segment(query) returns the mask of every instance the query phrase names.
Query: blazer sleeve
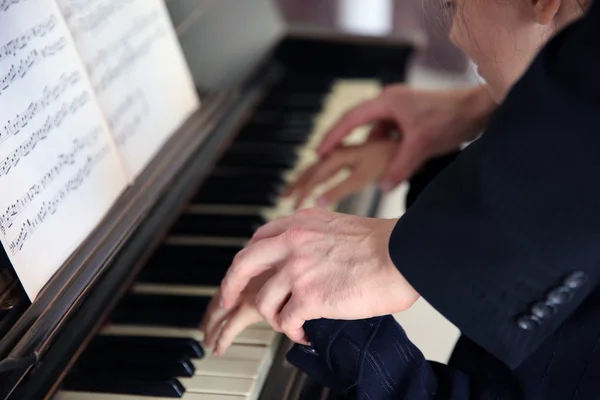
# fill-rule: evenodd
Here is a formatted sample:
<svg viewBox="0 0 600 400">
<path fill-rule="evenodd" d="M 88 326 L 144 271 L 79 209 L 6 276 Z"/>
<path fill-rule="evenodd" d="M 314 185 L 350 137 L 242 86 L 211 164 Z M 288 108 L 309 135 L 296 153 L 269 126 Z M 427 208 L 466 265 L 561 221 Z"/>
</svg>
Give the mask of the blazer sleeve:
<svg viewBox="0 0 600 400">
<path fill-rule="evenodd" d="M 393 317 L 388 316 L 356 321 L 319 320 L 307 322 L 304 328 L 311 341 L 311 347 L 295 345 L 287 355 L 288 361 L 307 374 L 314 380 L 351 400 L 358 399 L 376 399 L 463 400 L 472 399 L 469 378 L 460 372 L 444 365 L 427 362 L 422 354 L 408 338 L 403 330 Z"/>
<path fill-rule="evenodd" d="M 598 283 L 600 270 L 600 3 L 596 0 L 587 15 L 561 32 L 543 49 L 491 119 L 485 133 L 469 147 L 425 189 L 416 202 L 398 222 L 389 242 L 390 256 L 399 270 L 420 294 L 473 341 L 512 368 L 516 367 L 571 315 Z"/>
</svg>

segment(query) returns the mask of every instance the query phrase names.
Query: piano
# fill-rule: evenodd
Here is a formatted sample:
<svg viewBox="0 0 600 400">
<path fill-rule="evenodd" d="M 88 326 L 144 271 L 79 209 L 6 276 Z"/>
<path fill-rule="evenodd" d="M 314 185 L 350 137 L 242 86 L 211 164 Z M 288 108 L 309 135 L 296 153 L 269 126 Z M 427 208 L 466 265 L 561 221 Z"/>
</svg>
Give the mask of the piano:
<svg viewBox="0 0 600 400">
<path fill-rule="evenodd" d="M 245 330 L 222 358 L 215 358 L 202 348 L 198 329 L 204 310 L 233 258 L 256 229 L 270 219 L 291 211 L 291 203 L 279 195 L 286 182 L 315 158 L 312 150 L 327 126 L 347 108 L 368 95 L 374 95 L 380 85 L 404 81 L 410 56 L 424 44 L 419 32 L 396 32 L 392 35 L 362 35 L 342 30 L 330 21 L 311 18 L 320 12 L 307 12 L 296 21 L 292 12 L 283 17 L 276 3 L 266 0 L 167 0 L 167 7 L 202 100 L 202 106 L 164 146 L 142 175 L 71 258 L 57 272 L 33 303 L 29 301 L 4 254 L 0 263 L 0 399 L 135 400 L 178 398 L 189 400 L 295 399 L 327 397 L 300 372 L 285 364 L 285 354 L 291 343 L 262 323 Z M 379 194 L 372 188 L 341 202 L 335 209 L 347 213 L 374 215 Z M 322 2 L 307 2 L 307 9 Z"/>
</svg>

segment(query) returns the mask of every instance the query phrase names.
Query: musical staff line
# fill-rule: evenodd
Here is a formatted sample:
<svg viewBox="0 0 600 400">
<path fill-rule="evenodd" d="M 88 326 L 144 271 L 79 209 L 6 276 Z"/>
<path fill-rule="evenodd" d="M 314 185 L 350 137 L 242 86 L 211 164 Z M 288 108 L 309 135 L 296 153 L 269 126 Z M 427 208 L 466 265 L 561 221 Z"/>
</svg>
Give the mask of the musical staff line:
<svg viewBox="0 0 600 400">
<path fill-rule="evenodd" d="M 30 203 L 51 184 L 54 180 L 65 168 L 74 164 L 76 159 L 83 150 L 94 145 L 98 140 L 102 131 L 102 127 L 97 127 L 85 136 L 81 138 L 74 139 L 72 149 L 65 153 L 58 154 L 58 160 L 54 166 L 41 178 L 39 182 L 32 185 L 27 192 L 12 204 L 8 206 L 4 212 L 0 216 L 0 230 L 5 237 L 7 229 L 11 228 L 14 221 L 21 212 L 25 210 Z"/>
<path fill-rule="evenodd" d="M 53 31 L 56 25 L 56 17 L 52 14 L 48 20 L 38 24 L 31 28 L 26 32 L 13 39 L 6 44 L 0 47 L 0 61 L 10 56 L 16 56 L 19 50 L 21 50 L 28 46 L 32 39 L 35 38 L 43 37 L 48 33 Z"/>
<path fill-rule="evenodd" d="M 52 87 L 47 86 L 43 89 L 42 94 L 39 100 L 33 102 L 28 106 L 26 110 L 16 115 L 13 119 L 9 120 L 0 130 L 0 144 L 10 137 L 19 134 L 20 130 L 29 124 L 31 120 L 37 116 L 41 112 L 50 104 L 56 101 L 70 88 L 76 85 L 81 80 L 80 72 L 76 71 L 68 74 L 62 74 L 57 84 Z"/>
<path fill-rule="evenodd" d="M 48 116 L 43 126 L 37 130 L 15 150 L 6 157 L 0 164 L 0 176 L 6 175 L 25 157 L 29 155 L 39 142 L 47 138 L 51 131 L 61 126 L 66 119 L 76 114 L 84 105 L 88 103 L 90 96 L 88 92 L 83 92 L 69 103 L 65 102 L 59 110 L 52 116 Z"/>
<path fill-rule="evenodd" d="M 110 153 L 110 147 L 106 144 L 95 154 L 88 156 L 86 161 L 73 177 L 54 195 L 50 201 L 44 202 L 37 213 L 32 217 L 25 220 L 22 225 L 16 238 L 9 243 L 9 251 L 14 255 L 22 250 L 26 242 L 42 224 L 48 218 L 56 213 L 62 202 L 66 200 L 69 194 L 80 188 L 90 174 L 94 166 Z"/>
<path fill-rule="evenodd" d="M 32 50 L 26 58 L 20 60 L 17 65 L 12 64 L 7 74 L 1 77 L 0 78 L 0 95 L 7 91 L 12 84 L 17 81 L 24 78 L 31 69 L 42 60 L 58 54 L 68 45 L 67 38 L 62 37 L 52 44 L 45 46 L 38 51 L 37 49 Z"/>
</svg>

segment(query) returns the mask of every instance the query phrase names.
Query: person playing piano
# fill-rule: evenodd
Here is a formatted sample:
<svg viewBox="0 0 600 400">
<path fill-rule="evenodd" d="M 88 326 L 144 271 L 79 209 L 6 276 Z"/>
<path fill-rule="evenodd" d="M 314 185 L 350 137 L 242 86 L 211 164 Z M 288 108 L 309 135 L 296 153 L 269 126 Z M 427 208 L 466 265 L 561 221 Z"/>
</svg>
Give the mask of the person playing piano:
<svg viewBox="0 0 600 400">
<path fill-rule="evenodd" d="M 297 343 L 287 358 L 317 381 L 350 398 L 391 399 L 593 399 L 600 393 L 600 300 L 597 233 L 600 225 L 600 158 L 596 155 L 600 142 L 596 124 L 600 99 L 600 52 L 600 3 L 587 4 L 571 0 L 455 0 L 444 4 L 453 11 L 452 40 L 472 57 L 489 86 L 484 87 L 500 105 L 487 122 L 486 131 L 429 185 L 401 220 L 383 220 L 349 216 L 321 210 L 305 210 L 263 226 L 236 257 L 203 321 L 207 344 L 221 354 L 235 335 L 247 326 L 263 318 Z M 324 160 L 308 171 L 291 190 L 301 198 L 341 165 L 353 167 L 354 175 L 330 200 L 356 189 L 393 167 L 384 178 L 386 189 L 409 176 L 427 158 L 457 147 L 463 141 L 473 139 L 494 107 L 482 89 L 469 92 L 425 93 L 398 86 L 349 113 L 330 133 L 320 149 Z M 422 295 L 464 333 L 448 365 L 427 362 L 390 314 L 407 310 Z M 343 136 L 355 126 L 378 120 L 370 142 L 355 148 L 338 148 Z M 393 126 L 404 133 L 399 140 L 384 137 Z"/>
</svg>

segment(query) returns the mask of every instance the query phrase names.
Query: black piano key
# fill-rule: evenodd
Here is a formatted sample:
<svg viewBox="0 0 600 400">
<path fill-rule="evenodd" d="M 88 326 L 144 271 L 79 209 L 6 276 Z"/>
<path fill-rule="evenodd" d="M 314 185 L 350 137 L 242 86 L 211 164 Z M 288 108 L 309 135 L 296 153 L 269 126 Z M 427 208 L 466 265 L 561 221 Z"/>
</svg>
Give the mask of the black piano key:
<svg viewBox="0 0 600 400">
<path fill-rule="evenodd" d="M 194 236 L 211 236 L 234 237 L 250 238 L 256 230 L 267 222 L 264 216 L 260 215 L 237 215 L 215 214 L 184 214 L 174 225 L 169 235 Z"/>
<path fill-rule="evenodd" d="M 63 389 L 71 391 L 84 392 L 107 393 L 155 397 L 176 398 L 181 398 L 185 392 L 185 388 L 180 381 L 174 378 L 159 380 L 128 380 L 115 376 L 106 376 L 96 377 L 85 374 L 72 373 L 68 375 L 64 382 Z"/>
<path fill-rule="evenodd" d="M 293 168 L 298 158 L 297 147 L 293 145 L 283 144 L 272 144 L 258 143 L 238 145 L 234 143 L 221 159 L 218 164 L 220 166 L 255 167 L 267 167 L 283 169 L 289 169 Z"/>
<path fill-rule="evenodd" d="M 198 194 L 205 192 L 236 192 L 241 195 L 254 192 L 274 193 L 278 193 L 282 187 L 280 179 L 271 179 L 267 178 L 263 179 L 257 178 L 255 179 L 233 178 L 222 179 L 208 179 L 202 186 L 198 192 Z"/>
<path fill-rule="evenodd" d="M 324 97 L 323 93 L 300 93 L 296 92 L 292 93 L 286 93 L 274 92 L 267 96 L 259 108 L 266 109 L 287 110 L 301 111 L 308 112 L 312 112 L 316 113 L 320 112 L 323 107 Z"/>
<path fill-rule="evenodd" d="M 157 250 L 146 264 L 145 269 L 163 269 L 188 268 L 192 269 L 196 268 L 200 269 L 226 265 L 230 265 L 234 257 L 242 248 L 242 246 L 194 246 L 164 245 Z"/>
<path fill-rule="evenodd" d="M 221 205 L 232 205 L 236 206 L 240 205 L 244 205 L 260 207 L 274 207 L 277 203 L 279 196 L 274 193 L 248 193 L 243 196 L 237 196 L 229 192 L 215 192 L 208 191 L 197 194 L 191 203 L 198 205 L 220 204 Z"/>
<path fill-rule="evenodd" d="M 192 200 L 193 203 L 204 203 L 206 198 L 214 199 L 223 198 L 226 200 L 231 197 L 236 197 L 236 204 L 243 204 L 244 198 L 253 199 L 260 198 L 264 201 L 267 201 L 274 196 L 277 198 L 283 187 L 279 182 L 273 181 L 267 181 L 248 179 L 223 179 L 219 180 L 209 180 L 202 186 Z M 259 194 L 262 196 L 257 196 Z"/>
<path fill-rule="evenodd" d="M 249 126 L 240 132 L 235 142 L 260 142 L 287 143 L 296 145 L 300 145 L 306 143 L 313 129 L 282 129 L 278 128 L 274 129 L 266 129 L 261 126 Z"/>
<path fill-rule="evenodd" d="M 105 351 L 86 351 L 77 362 L 75 369 L 81 373 L 99 375 L 116 375 L 120 377 L 126 377 L 129 379 L 148 379 L 148 377 L 168 378 L 173 377 L 189 377 L 194 376 L 195 368 L 190 358 L 183 356 L 168 354 L 159 354 L 151 352 L 146 352 L 129 350 L 118 352 L 114 349 L 108 349 Z"/>
<path fill-rule="evenodd" d="M 302 91 L 306 92 L 306 91 L 314 93 L 325 93 L 330 92 L 332 86 L 335 80 L 334 76 L 311 74 L 313 75 L 289 75 L 272 88 L 271 93 L 285 93 Z"/>
<path fill-rule="evenodd" d="M 220 167 L 218 165 L 207 179 L 220 178 L 229 178 L 272 181 L 278 181 L 284 184 L 285 180 L 283 175 L 285 171 L 271 168 L 255 167 L 251 168 L 247 167 Z"/>
<path fill-rule="evenodd" d="M 210 297 L 190 296 L 170 296 L 138 294 L 128 294 L 119 303 L 111 315 L 110 320 L 113 324 L 169 327 L 188 328 L 195 328 L 199 327 L 207 307 L 211 299 Z"/>
<path fill-rule="evenodd" d="M 205 286 L 218 287 L 225 275 L 229 267 L 229 263 L 225 265 L 208 267 L 202 268 L 198 267 L 194 268 L 183 268 L 173 265 L 170 268 L 168 264 L 165 269 L 149 269 L 142 271 L 137 280 L 139 283 L 166 284 L 186 286 Z"/>
<path fill-rule="evenodd" d="M 271 175 L 263 174 L 260 170 L 253 173 L 252 171 L 245 170 L 243 171 L 232 171 L 228 174 L 215 174 L 206 179 L 203 184 L 201 190 L 207 187 L 219 189 L 226 188 L 237 188 L 241 187 L 254 189 L 255 186 L 263 186 L 270 189 L 272 188 L 276 189 L 281 187 L 285 184 L 285 180 L 283 176 L 283 171 L 276 171 L 279 173 Z"/>
<path fill-rule="evenodd" d="M 140 352 L 161 356 L 162 354 L 199 359 L 204 358 L 205 354 L 204 350 L 200 343 L 196 340 L 191 338 L 184 338 L 129 336 L 115 336 L 109 335 L 95 337 L 88 347 L 89 351 L 100 352 L 115 352 L 119 353 Z"/>
<path fill-rule="evenodd" d="M 247 126 L 248 129 L 274 130 L 289 131 L 293 132 L 298 131 L 311 132 L 315 126 L 312 118 L 291 117 L 287 117 L 282 113 L 266 113 L 260 114 L 252 119 Z"/>
<path fill-rule="evenodd" d="M 161 247 L 149 261 L 137 278 L 139 283 L 158 283 L 178 285 L 207 286 L 219 286 L 236 254 L 243 248 L 239 246 L 216 247 L 208 246 L 185 246 L 170 245 Z"/>
</svg>

